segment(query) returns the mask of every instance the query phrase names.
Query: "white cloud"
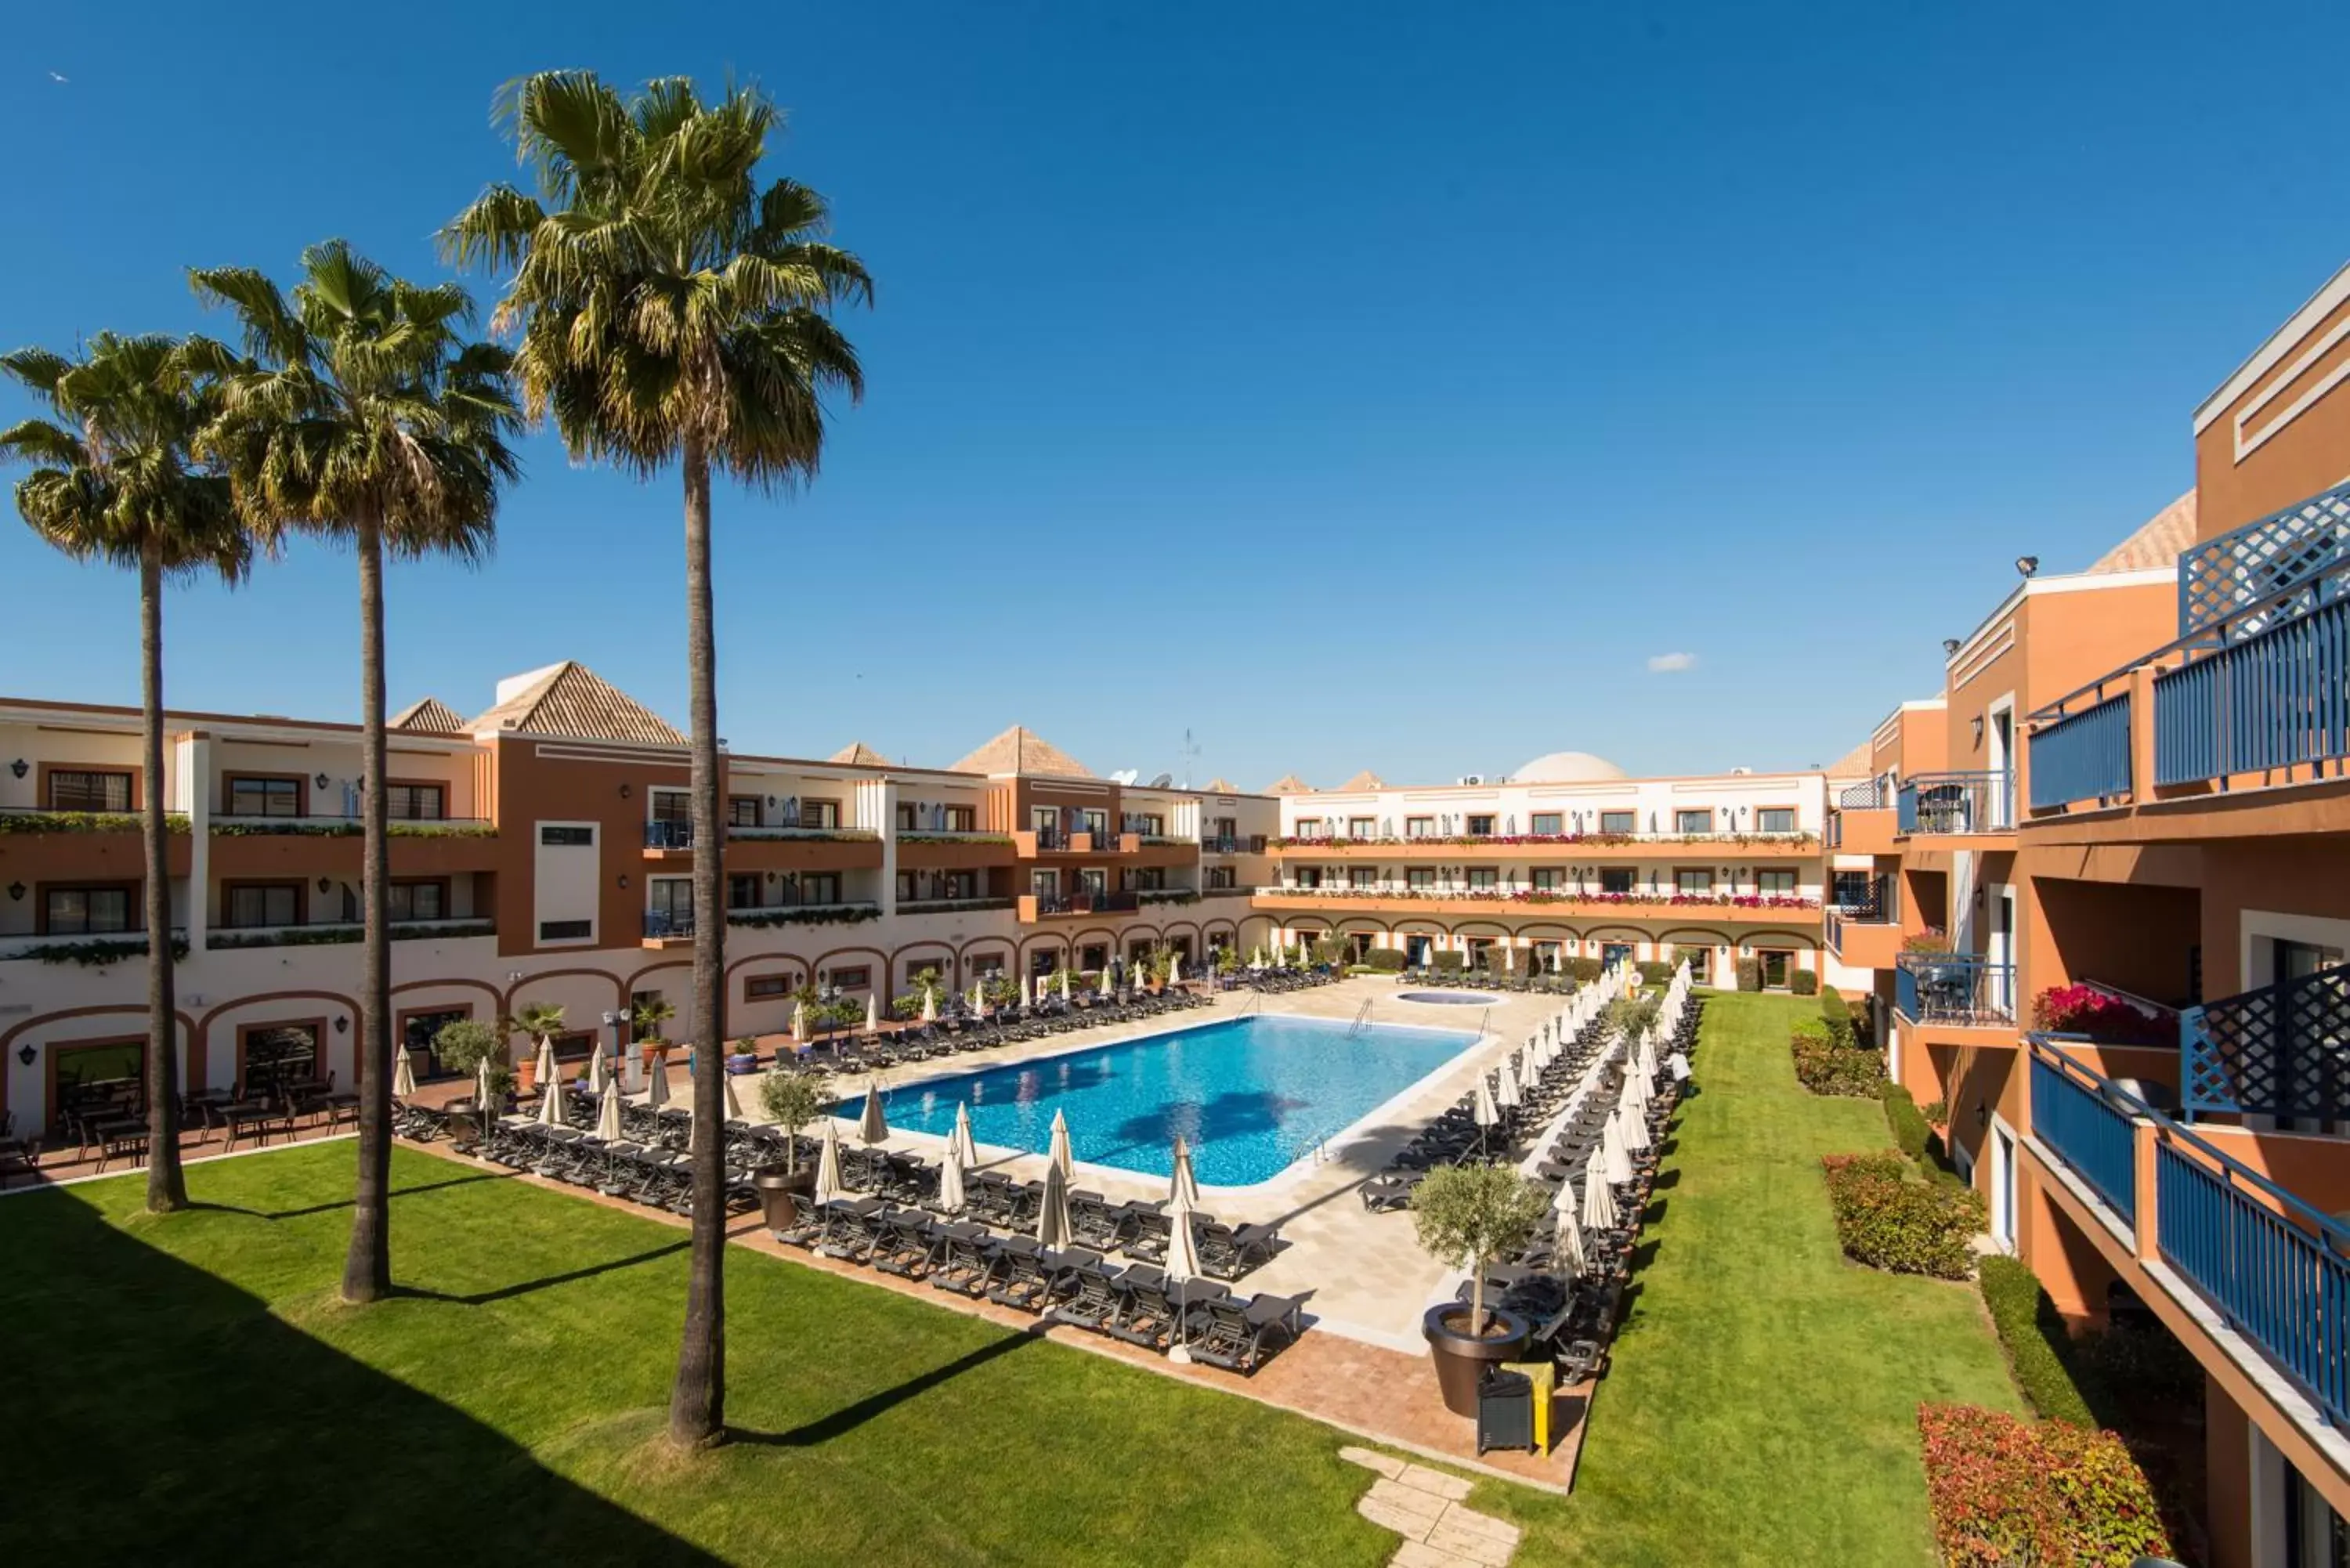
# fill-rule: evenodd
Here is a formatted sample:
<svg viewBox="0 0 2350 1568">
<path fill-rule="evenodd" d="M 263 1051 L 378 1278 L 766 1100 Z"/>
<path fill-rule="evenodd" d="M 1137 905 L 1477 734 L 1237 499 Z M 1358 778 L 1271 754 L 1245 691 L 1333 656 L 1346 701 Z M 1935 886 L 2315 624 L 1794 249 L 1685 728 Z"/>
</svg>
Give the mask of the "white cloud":
<svg viewBox="0 0 2350 1568">
<path fill-rule="evenodd" d="M 1699 659 L 1695 654 L 1677 651 L 1650 656 L 1647 660 L 1647 667 L 1650 672 L 1667 673 L 1686 671 L 1695 667 Z"/>
</svg>

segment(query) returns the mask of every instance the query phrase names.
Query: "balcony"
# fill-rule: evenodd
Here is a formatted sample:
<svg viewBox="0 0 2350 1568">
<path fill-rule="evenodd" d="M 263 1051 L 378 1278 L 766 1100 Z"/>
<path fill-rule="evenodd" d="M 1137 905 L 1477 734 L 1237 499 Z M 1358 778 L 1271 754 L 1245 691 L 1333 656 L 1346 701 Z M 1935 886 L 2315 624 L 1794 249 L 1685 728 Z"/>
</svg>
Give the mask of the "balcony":
<svg viewBox="0 0 2350 1568">
<path fill-rule="evenodd" d="M 895 911 L 901 916 L 1007 910 L 1016 909 L 1016 899 L 1008 896 L 976 896 L 965 898 L 942 898 L 898 900 Z"/>
<path fill-rule="evenodd" d="M 1895 964 L 1897 1010 L 1914 1023 L 1969 1029 L 2012 1031 L 2016 1020 L 2014 968 L 2011 963 L 1996 963 L 1975 954 L 1949 953 L 1902 953 Z"/>
<path fill-rule="evenodd" d="M 1676 833 L 1630 830 L 1540 834 L 1297 836 L 1274 837 L 1265 844 L 1271 853 L 1302 860 L 1459 861 L 1467 857 L 1544 863 L 1594 858 L 1594 851 L 1606 851 L 1609 857 L 1636 858 L 1690 857 L 1691 851 L 1735 850 L 1751 858 L 1807 857 L 1818 850 L 1820 836 L 1808 831 Z"/>
<path fill-rule="evenodd" d="M 693 826 L 689 820 L 654 820 L 644 823 L 644 847 L 650 851 L 690 851 L 694 846 Z"/>
<path fill-rule="evenodd" d="M 1902 940 L 1896 893 L 1896 879 L 1889 875 L 1872 877 L 1860 888 L 1848 890 L 1846 897 L 1827 908 L 1823 914 L 1825 945 L 1841 962 L 1855 968 L 1881 969 L 1893 967 L 1900 950 Z"/>
<path fill-rule="evenodd" d="M 2350 965 L 2341 965 L 2187 1009 L 2180 1016 L 2183 1077 L 2182 1100 L 2189 1120 L 2201 1114 L 2263 1115 L 2295 1121 L 2330 1122 L 2350 1118 Z"/>
<path fill-rule="evenodd" d="M 1014 832 L 1011 836 L 1017 858 L 1031 859 L 1045 856 L 1109 856 L 1135 854 L 1141 848 L 1140 835 L 1120 835 L 1042 826 L 1029 830 Z"/>
<path fill-rule="evenodd" d="M 1272 886 L 1254 888 L 1259 907 L 1303 906 L 1345 913 L 1353 910 L 1401 917 L 1417 914 L 1527 920 L 1554 919 L 1568 916 L 1637 919 L 1807 926 L 1820 919 L 1820 900 L 1797 895 L 1576 892 L 1570 890 L 1426 887 L 1385 882 L 1332 887 Z"/>
<path fill-rule="evenodd" d="M 115 961 L 144 961 L 149 950 L 144 929 L 127 931 L 54 934 L 0 937 L 0 962 L 29 959 L 47 963 L 102 967 Z M 185 929 L 175 927 L 171 929 L 171 948 L 174 957 L 184 958 L 189 948 Z"/>
<path fill-rule="evenodd" d="M 1978 837 L 2007 835 L 2013 831 L 2012 779 L 2004 770 L 1923 774 L 1903 781 L 1896 799 L 1897 832 L 1902 836 Z"/>
<path fill-rule="evenodd" d="M 1855 855 L 1888 855 L 1896 853 L 1896 791 L 1887 780 L 1874 780 L 1843 788 L 1830 805 L 1824 839 L 1827 852 Z"/>
<path fill-rule="evenodd" d="M 1018 899 L 1017 917 L 1024 924 L 1047 919 L 1099 915 L 1133 913 L 1140 909 L 1140 896 L 1130 892 L 1022 895 Z"/>
<path fill-rule="evenodd" d="M 357 943 L 364 939 L 364 925 L 360 921 L 300 923 L 264 926 L 216 926 L 207 934 L 206 948 L 212 950 Z M 390 922 L 389 940 L 396 941 L 419 940 L 470 938 L 494 935 L 494 920 L 483 917 Z"/>
<path fill-rule="evenodd" d="M 1201 838 L 1201 845 L 1202 854 L 1212 855 L 1263 854 L 1266 852 L 1268 839 L 1265 835 L 1214 835 Z"/>
<path fill-rule="evenodd" d="M 2031 714 L 2032 809 L 2044 814 L 2127 800 L 2140 806 L 2236 788 L 2338 781 L 2342 759 L 2350 756 L 2350 483 L 2185 551 L 2179 558 L 2179 637 Z"/>
<path fill-rule="evenodd" d="M 2184 1339 L 2217 1342 L 2199 1357 L 2264 1360 L 2309 1409 L 2298 1412 L 2282 1397 L 2278 1406 L 2309 1428 L 2350 1420 L 2350 1229 L 2141 1100 L 2127 1083 L 2106 1078 L 2038 1035 L 2031 1037 L 2029 1146 L 2041 1162 L 2073 1185 L 2049 1184 L 2093 1222 L 2084 1230 L 2107 1255 L 2129 1265 L 2126 1277 Z"/>
</svg>

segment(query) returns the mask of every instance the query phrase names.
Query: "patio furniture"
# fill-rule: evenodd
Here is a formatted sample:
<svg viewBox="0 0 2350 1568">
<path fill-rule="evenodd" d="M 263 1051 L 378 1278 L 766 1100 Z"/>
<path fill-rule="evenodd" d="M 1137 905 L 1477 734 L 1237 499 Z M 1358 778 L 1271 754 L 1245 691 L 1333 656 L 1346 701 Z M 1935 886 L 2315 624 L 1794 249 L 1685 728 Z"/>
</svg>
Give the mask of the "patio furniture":
<svg viewBox="0 0 2350 1568">
<path fill-rule="evenodd" d="M 1261 1293 L 1246 1300 L 1226 1297 L 1212 1298 L 1191 1311 L 1185 1324 L 1184 1342 L 1193 1358 L 1250 1376 L 1268 1355 L 1282 1345 L 1294 1342 L 1302 1331 L 1301 1310 L 1305 1297 Z"/>
<path fill-rule="evenodd" d="M 144 1164 L 149 1151 L 149 1127 L 143 1120 L 119 1116 L 98 1124 L 95 1129 L 99 1140 L 99 1155 L 98 1168 L 102 1173 L 113 1159 L 120 1158 Z"/>
</svg>

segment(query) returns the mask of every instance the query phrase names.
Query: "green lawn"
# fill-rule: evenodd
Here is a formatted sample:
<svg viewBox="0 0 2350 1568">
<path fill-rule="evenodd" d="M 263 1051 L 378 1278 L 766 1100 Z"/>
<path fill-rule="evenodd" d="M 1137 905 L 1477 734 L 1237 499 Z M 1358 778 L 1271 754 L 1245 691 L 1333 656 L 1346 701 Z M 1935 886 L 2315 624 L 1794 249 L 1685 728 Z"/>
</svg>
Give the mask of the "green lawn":
<svg viewBox="0 0 2350 1568">
<path fill-rule="evenodd" d="M 1933 1554 L 1914 1421 L 1919 1401 L 1951 1399 L 2022 1412 L 1973 1287 L 1874 1272 L 1842 1259 L 1819 1176 L 1819 1156 L 1890 1145 L 1878 1102 L 1813 1097 L 1795 1083 L 1786 1044 L 1792 1023 L 1817 1008 L 1813 1000 L 1731 994 L 1711 1002 L 1695 1071 L 1704 1089 L 1682 1107 L 1648 1232 L 1655 1248 L 1599 1399 L 1573 1500 L 1560 1510 L 1483 1485 L 1475 1502 L 1527 1525 L 1521 1561 L 1571 1564 L 1931 1564 Z"/>
<path fill-rule="evenodd" d="M 157 1222 L 139 1214 L 137 1178 L 0 1201 L 0 1314 L 12 1353 L 0 1389 L 5 1538 L 23 1561 L 489 1560 L 508 1550 L 560 1563 L 710 1561 L 893 1563 L 1382 1563 L 1396 1540 L 1352 1512 L 1368 1476 L 1335 1458 L 1344 1438 L 1311 1422 L 737 1248 L 729 1261 L 731 1418 L 743 1439 L 691 1462 L 667 1458 L 658 1440 L 682 1297 L 683 1235 L 673 1228 L 406 1151 L 396 1158 L 395 1262 L 411 1295 L 363 1312 L 332 1303 L 348 1219 L 348 1145 L 331 1145 L 191 1168 L 199 1211 Z M 1699 1070 L 1708 1088 L 1685 1111 L 1650 1263 L 1570 1501 L 1483 1484 L 1477 1502 L 1527 1525 L 1519 1563 L 1926 1563 L 1929 1556 L 1911 1412 L 1922 1397 L 2013 1403 L 1970 1289 L 1866 1274 L 1838 1260 L 1815 1168 L 1817 1154 L 1886 1141 L 1874 1103 L 1814 1101 L 1794 1086 L 1783 1044 L 1795 1002 L 1729 997 L 1714 1002 Z"/>
</svg>

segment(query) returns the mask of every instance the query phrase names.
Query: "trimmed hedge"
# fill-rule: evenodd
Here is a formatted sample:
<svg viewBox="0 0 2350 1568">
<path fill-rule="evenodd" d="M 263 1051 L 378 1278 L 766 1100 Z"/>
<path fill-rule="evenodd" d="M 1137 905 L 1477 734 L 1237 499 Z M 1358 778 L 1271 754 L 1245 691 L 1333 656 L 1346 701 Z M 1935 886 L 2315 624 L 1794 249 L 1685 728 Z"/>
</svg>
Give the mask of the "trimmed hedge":
<svg viewBox="0 0 2350 1568">
<path fill-rule="evenodd" d="M 1970 1241 L 1984 1227 L 1987 1216 L 1983 1199 L 1971 1189 L 1911 1179 L 1907 1163 L 1898 1153 L 1887 1150 L 1869 1154 L 1824 1157 L 1822 1165 L 1843 1251 L 1855 1261 L 1878 1269 L 1955 1280 L 1968 1278 L 1975 1260 Z"/>
<path fill-rule="evenodd" d="M 1407 956 L 1403 950 L 1393 948 L 1372 948 L 1367 953 L 1365 961 L 1367 967 L 1373 971 L 1388 973 L 1399 973 L 1405 968 Z"/>
<path fill-rule="evenodd" d="M 1600 979 L 1606 969 L 1603 961 L 1597 958 L 1577 956 L 1567 960 L 1569 975 L 1577 984 L 1594 983 Z"/>
<path fill-rule="evenodd" d="M 2123 1568 L 2137 1556 L 2175 1556 L 2151 1484 L 2126 1444 L 2115 1435 L 2058 1422 L 2035 1423 L 1972 1406 L 1921 1405 L 1918 1419 L 1939 1560 L 1950 1568 L 2000 1568 L 2017 1563 Z"/>
<path fill-rule="evenodd" d="M 1678 965 L 1668 961 L 1642 961 L 1636 964 L 1635 968 L 1644 985 L 1663 985 L 1670 981 Z"/>
<path fill-rule="evenodd" d="M 1801 1028 L 1790 1037 L 1796 1076 L 1805 1088 L 1816 1095 L 1867 1098 L 1877 1096 L 1885 1081 L 1880 1059 L 1873 1050 L 1837 1047 L 1831 1040 Z"/>
<path fill-rule="evenodd" d="M 1741 992 L 1757 992 L 1762 990 L 1762 967 L 1759 959 L 1742 958 L 1736 961 L 1736 989 Z"/>
<path fill-rule="evenodd" d="M 1848 1004 L 1839 992 L 1832 987 L 1821 993 L 1821 1012 L 1827 1027 L 1830 1039 L 1840 1047 L 1850 1047 L 1856 1043 L 1856 1027 Z"/>
<path fill-rule="evenodd" d="M 2058 1344 L 2069 1344 L 2064 1327 L 2030 1267 L 2013 1258 L 1993 1255 L 1980 1262 L 1979 1288 L 2007 1355 L 2016 1384 L 2033 1408 L 2043 1418 L 2090 1428 L 2096 1425 L 2085 1395 Z"/>
<path fill-rule="evenodd" d="M 1446 950 L 1431 954 L 1430 968 L 1448 972 L 1459 972 L 1464 970 L 1466 955 L 1457 951 Z"/>
<path fill-rule="evenodd" d="M 1789 987 L 1792 994 L 1798 996 L 1809 996 L 1818 993 L 1820 987 L 1819 976 L 1816 971 L 1798 969 L 1792 971 L 1789 976 Z"/>
</svg>

